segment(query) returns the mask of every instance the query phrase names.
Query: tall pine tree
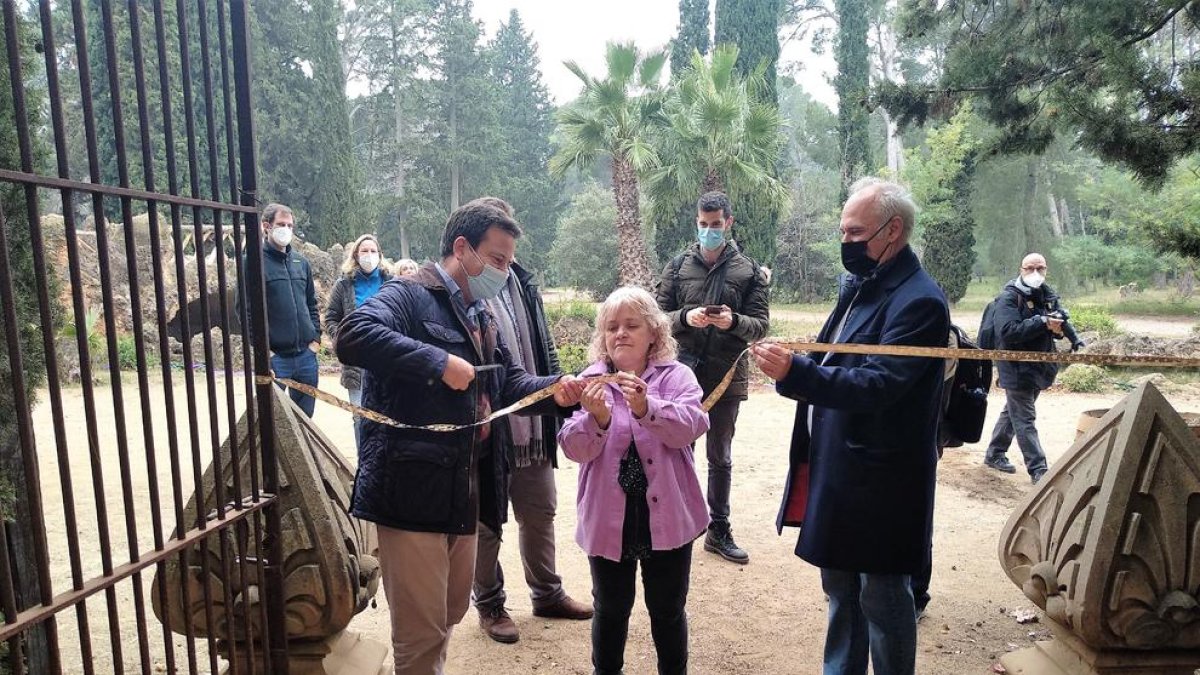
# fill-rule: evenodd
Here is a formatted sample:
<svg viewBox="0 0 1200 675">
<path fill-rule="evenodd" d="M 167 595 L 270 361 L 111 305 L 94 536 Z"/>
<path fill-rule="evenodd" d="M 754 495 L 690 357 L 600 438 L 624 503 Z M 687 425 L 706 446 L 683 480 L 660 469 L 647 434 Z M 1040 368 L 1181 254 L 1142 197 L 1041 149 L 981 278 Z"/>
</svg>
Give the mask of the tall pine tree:
<svg viewBox="0 0 1200 675">
<path fill-rule="evenodd" d="M 693 52 L 697 52 L 702 56 L 708 53 L 710 45 L 709 4 L 708 0 L 679 0 L 679 23 L 676 36 L 671 45 L 670 63 L 672 80 L 676 79 L 689 65 Z"/>
<path fill-rule="evenodd" d="M 308 239 L 321 247 L 345 240 L 362 227 L 356 212 L 360 197 L 351 152 L 349 124 L 337 31 L 340 12 L 338 0 L 260 0 L 252 4 L 256 117 L 270 122 L 257 125 L 261 195 L 259 199 L 285 202 L 299 213 L 301 226 Z"/>
<path fill-rule="evenodd" d="M 513 9 L 507 22 L 501 24 L 489 49 L 489 58 L 493 80 L 498 86 L 496 102 L 497 122 L 501 127 L 504 141 L 499 150 L 497 161 L 493 163 L 489 190 L 512 204 L 526 232 L 521 248 L 521 261 L 529 269 L 544 270 L 554 237 L 554 228 L 560 208 L 559 201 L 560 183 L 548 176 L 548 164 L 553 151 L 549 140 L 554 128 L 553 108 L 541 77 L 536 43 L 525 29 L 517 10 Z"/>
</svg>

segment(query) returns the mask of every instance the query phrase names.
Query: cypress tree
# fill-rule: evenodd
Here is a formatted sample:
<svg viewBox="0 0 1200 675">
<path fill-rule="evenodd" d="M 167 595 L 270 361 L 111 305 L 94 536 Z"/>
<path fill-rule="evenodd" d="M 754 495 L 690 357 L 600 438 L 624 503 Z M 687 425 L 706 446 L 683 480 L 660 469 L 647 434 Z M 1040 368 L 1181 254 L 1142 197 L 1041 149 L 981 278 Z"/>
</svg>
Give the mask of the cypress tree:
<svg viewBox="0 0 1200 675">
<path fill-rule="evenodd" d="M 715 44 L 734 43 L 740 48 L 735 68 L 744 78 L 761 64 L 765 66 L 763 75 L 764 85 L 758 93 L 761 100 L 777 107 L 777 63 L 779 55 L 778 27 L 783 8 L 783 0 L 717 0 L 715 10 Z M 735 238 L 743 249 L 763 264 L 774 264 L 779 214 L 765 201 L 753 193 L 742 195 L 733 190 L 730 195 L 735 207 Z M 776 167 L 771 167 L 772 175 L 777 175 Z"/>
<path fill-rule="evenodd" d="M 710 43 L 709 14 L 709 0 L 679 0 L 679 23 L 676 36 L 672 43 L 670 61 L 672 81 L 688 66 L 693 51 L 703 55 L 708 54 Z"/>
<path fill-rule="evenodd" d="M 779 52 L 778 30 L 783 0 L 717 0 L 715 15 L 715 44 L 732 43 L 739 47 L 739 56 L 736 68 L 744 77 L 765 60 L 766 66 L 764 75 L 766 86 L 761 96 L 773 104 L 777 103 L 776 81 Z"/>
<path fill-rule="evenodd" d="M 858 178 L 871 172 L 873 166 L 868 133 L 869 115 L 867 105 L 869 90 L 869 58 L 867 42 L 868 22 L 868 9 L 866 0 L 835 0 L 839 29 L 836 41 L 837 74 L 835 80 L 835 90 L 838 96 L 838 112 L 843 202 L 850 185 Z"/>
</svg>

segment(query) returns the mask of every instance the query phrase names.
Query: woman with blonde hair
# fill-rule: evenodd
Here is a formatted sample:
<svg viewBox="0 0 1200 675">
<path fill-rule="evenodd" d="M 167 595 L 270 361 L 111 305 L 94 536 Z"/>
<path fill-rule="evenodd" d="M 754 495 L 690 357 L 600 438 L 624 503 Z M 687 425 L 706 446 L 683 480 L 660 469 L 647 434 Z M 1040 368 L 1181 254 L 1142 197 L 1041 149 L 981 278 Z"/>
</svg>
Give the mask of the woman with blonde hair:
<svg viewBox="0 0 1200 675">
<path fill-rule="evenodd" d="M 418 272 L 420 267 L 417 262 L 409 258 L 402 258 L 394 264 L 393 269 L 396 276 L 409 276 L 414 275 Z"/>
<path fill-rule="evenodd" d="M 589 358 L 594 362 L 582 374 L 583 378 L 614 374 L 615 382 L 593 381 L 585 386 L 580 409 L 564 426 L 557 437 L 566 456 L 582 464 L 579 476 L 577 541 L 589 557 L 593 583 L 592 663 L 598 675 L 622 672 L 629 619 L 635 597 L 636 567 L 640 567 L 660 675 L 686 673 L 688 659 L 686 606 L 693 540 L 705 533 L 710 518 L 694 465 L 693 442 L 709 428 L 708 414 L 701 408 L 701 389 L 691 369 L 676 360 L 676 344 L 667 319 L 647 290 L 623 286 L 612 293 L 599 307 Z"/>
<path fill-rule="evenodd" d="M 344 318 L 377 292 L 382 285 L 393 276 L 382 267 L 382 258 L 378 240 L 374 234 L 364 234 L 357 238 L 351 246 L 347 248 L 346 257 L 341 267 L 341 272 L 331 292 L 324 318 L 324 328 L 335 348 L 339 325 Z M 348 391 L 350 401 L 356 405 L 361 405 L 363 370 L 343 364 L 340 382 Z M 359 437 L 357 418 L 354 426 L 356 445 Z"/>
</svg>

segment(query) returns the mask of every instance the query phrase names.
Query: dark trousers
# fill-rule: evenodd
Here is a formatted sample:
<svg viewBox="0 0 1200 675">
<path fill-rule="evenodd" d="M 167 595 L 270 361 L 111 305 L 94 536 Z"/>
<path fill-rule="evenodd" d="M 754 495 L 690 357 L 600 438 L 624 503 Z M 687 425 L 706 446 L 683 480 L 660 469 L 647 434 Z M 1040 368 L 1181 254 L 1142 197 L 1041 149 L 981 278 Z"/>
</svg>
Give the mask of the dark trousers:
<svg viewBox="0 0 1200 675">
<path fill-rule="evenodd" d="M 829 616 L 824 655 L 823 675 L 867 675 L 869 658 L 873 673 L 877 675 L 913 675 L 915 671 L 916 623 L 909 576 L 896 574 L 867 574 L 821 568 L 822 587 L 829 598 Z"/>
<path fill-rule="evenodd" d="M 722 399 L 716 403 L 709 413 L 710 427 L 706 436 L 706 450 L 708 465 L 708 485 L 707 498 L 712 524 L 717 526 L 728 525 L 731 510 L 730 503 L 732 476 L 732 443 L 741 401 Z"/>
<path fill-rule="evenodd" d="M 294 355 L 286 356 L 275 354 L 271 355 L 271 367 L 276 377 L 290 379 L 316 387 L 318 383 L 318 367 L 316 354 L 306 348 Z M 289 395 L 292 401 L 298 405 L 307 417 L 311 418 L 315 410 L 315 399 L 296 390 L 289 390 Z"/>
<path fill-rule="evenodd" d="M 650 618 L 652 636 L 658 659 L 658 674 L 663 675 L 682 675 L 687 673 L 688 656 L 686 602 L 689 585 L 692 548 L 690 544 L 668 551 L 654 551 L 649 558 L 641 561 L 644 599 Z M 589 559 L 593 581 L 594 613 L 592 625 L 592 659 L 595 675 L 618 675 L 622 673 L 629 620 L 636 594 L 636 577 L 637 561 L 615 562 L 592 555 Z"/>
<path fill-rule="evenodd" d="M 994 428 L 993 434 L 984 458 L 989 459 L 1005 455 L 1015 435 L 1018 446 L 1022 452 L 1027 470 L 1031 477 L 1047 471 L 1047 460 L 1041 444 L 1036 426 L 1036 402 L 1042 390 L 1035 389 L 1005 389 L 1006 401 Z"/>
</svg>

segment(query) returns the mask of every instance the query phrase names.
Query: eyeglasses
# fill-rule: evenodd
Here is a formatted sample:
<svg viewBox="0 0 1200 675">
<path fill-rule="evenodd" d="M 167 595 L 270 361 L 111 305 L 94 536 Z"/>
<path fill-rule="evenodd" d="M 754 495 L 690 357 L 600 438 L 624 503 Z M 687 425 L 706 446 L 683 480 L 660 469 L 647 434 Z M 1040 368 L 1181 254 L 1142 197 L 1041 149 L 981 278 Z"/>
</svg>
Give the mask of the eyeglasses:
<svg viewBox="0 0 1200 675">
<path fill-rule="evenodd" d="M 1037 272 L 1044 273 L 1048 269 L 1046 265 L 1040 265 L 1036 266 L 1023 266 L 1022 269 L 1024 271 Z"/>
</svg>

